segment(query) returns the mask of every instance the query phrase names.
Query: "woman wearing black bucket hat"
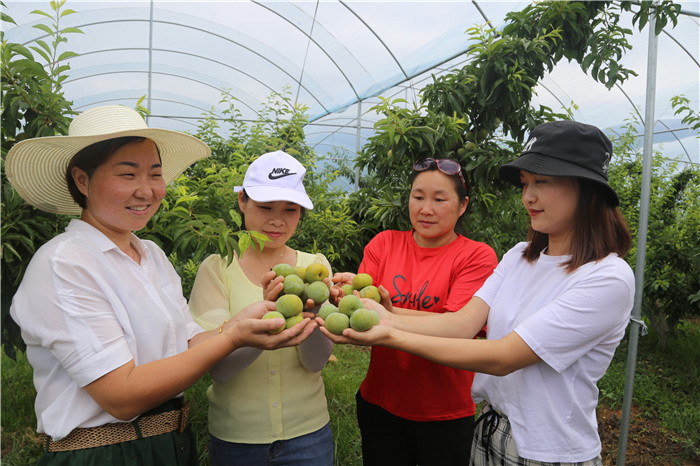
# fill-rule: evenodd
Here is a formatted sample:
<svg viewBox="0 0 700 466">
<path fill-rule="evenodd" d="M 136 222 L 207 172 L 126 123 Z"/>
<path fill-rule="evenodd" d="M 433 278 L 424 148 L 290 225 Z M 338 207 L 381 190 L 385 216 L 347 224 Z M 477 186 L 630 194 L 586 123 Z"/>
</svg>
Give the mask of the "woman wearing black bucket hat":
<svg viewBox="0 0 700 466">
<path fill-rule="evenodd" d="M 300 343 L 316 326 L 303 323 L 277 335 L 267 334 L 282 322 L 271 323 L 258 319 L 275 303 L 258 302 L 212 331 L 204 332 L 192 319 L 181 288 L 181 281 L 165 254 L 154 242 L 141 240 L 132 233 L 143 228 L 159 208 L 168 184 L 194 162 L 210 155 L 205 143 L 184 133 L 147 127 L 140 115 L 126 106 L 96 107 L 79 114 L 70 125 L 69 135 L 22 140 L 9 151 L 5 165 L 8 179 L 26 201 L 40 209 L 57 214 L 75 215 L 64 232 L 40 247 L 29 264 L 11 306 L 11 315 L 20 327 L 34 375 L 36 416 L 46 452 L 37 463 L 42 466 L 70 465 L 99 466 L 107 465 L 170 466 L 199 464 L 195 441 L 187 422 L 188 408 L 181 394 L 217 362 L 242 345 L 269 349 Z"/>
<path fill-rule="evenodd" d="M 382 316 L 381 324 L 364 333 L 347 330 L 337 337 L 322 329 L 334 342 L 380 345 L 411 352 L 444 365 L 477 371 L 472 390 L 473 400 L 484 403 L 473 441 L 471 465 L 533 465 L 552 464 L 601 465 L 601 447 L 595 413 L 598 400 L 597 382 L 604 374 L 625 331 L 633 304 L 634 280 L 632 270 L 622 258 L 628 251 L 632 240 L 618 205 L 617 195 L 607 183 L 607 172 L 613 145 L 598 128 L 568 120 L 542 124 L 533 130 L 520 158 L 499 169 L 499 177 L 522 188 L 522 201 L 531 219 L 530 237 L 507 252 L 490 278 L 467 305 L 458 312 L 418 318 L 393 314 L 365 299 L 365 304 L 378 310 Z M 486 323 L 487 340 L 471 340 Z"/>
</svg>

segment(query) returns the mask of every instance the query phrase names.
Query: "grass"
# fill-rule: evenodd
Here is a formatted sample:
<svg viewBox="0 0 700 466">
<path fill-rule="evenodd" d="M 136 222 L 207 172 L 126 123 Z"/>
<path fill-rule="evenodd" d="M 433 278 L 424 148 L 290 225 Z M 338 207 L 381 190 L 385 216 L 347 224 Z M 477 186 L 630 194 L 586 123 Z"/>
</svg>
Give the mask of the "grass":
<svg viewBox="0 0 700 466">
<path fill-rule="evenodd" d="M 651 420 L 660 423 L 665 434 L 671 437 L 673 442 L 682 446 L 682 454 L 678 464 L 692 464 L 700 458 L 700 402 L 697 388 L 700 383 L 697 363 L 700 359 L 700 320 L 684 321 L 669 348 L 660 351 L 652 334 L 640 339 L 636 368 L 633 404 L 640 422 Z M 323 372 L 335 444 L 336 464 L 344 466 L 361 465 L 360 437 L 355 414 L 355 394 L 365 374 L 369 358 L 369 349 L 350 346 L 336 346 L 333 351 L 336 361 L 329 362 Z M 35 464 L 42 451 L 35 433 L 36 420 L 33 410 L 34 391 L 31 378 L 31 368 L 23 354 L 18 355 L 17 362 L 10 359 L 2 352 L 2 465 L 7 466 Z M 613 409 L 620 408 L 623 402 L 627 357 L 626 339 L 619 349 L 607 373 L 599 383 L 601 404 Z M 190 412 L 192 426 L 198 441 L 202 466 L 208 466 L 207 447 L 208 436 L 206 427 L 207 409 L 206 390 L 210 380 L 206 376 L 186 392 L 192 406 Z"/>
<path fill-rule="evenodd" d="M 656 344 L 656 339 L 653 333 L 641 338 L 637 354 L 635 371 L 633 405 L 640 420 L 654 420 L 660 424 L 672 441 L 680 445 L 685 459 L 700 460 L 700 385 L 700 376 L 698 365 L 700 358 L 700 319 L 682 321 L 675 337 L 667 349 L 660 349 Z M 614 409 L 622 407 L 627 364 L 628 342 L 627 337 L 622 343 L 605 376 L 599 381 L 600 403 Z"/>
</svg>

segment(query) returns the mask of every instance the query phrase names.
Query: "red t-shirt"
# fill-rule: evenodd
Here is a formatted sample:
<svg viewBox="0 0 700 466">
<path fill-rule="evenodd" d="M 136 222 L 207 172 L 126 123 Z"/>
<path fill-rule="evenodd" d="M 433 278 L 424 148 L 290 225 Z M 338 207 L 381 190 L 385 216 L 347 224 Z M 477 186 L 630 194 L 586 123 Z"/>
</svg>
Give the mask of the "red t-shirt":
<svg viewBox="0 0 700 466">
<path fill-rule="evenodd" d="M 437 248 L 424 248 L 417 245 L 412 236 L 413 231 L 383 231 L 373 238 L 365 248 L 359 273 L 369 273 L 374 279 L 375 285 L 383 285 L 389 292 L 394 306 L 430 312 L 453 312 L 462 308 L 491 274 L 497 265 L 497 256 L 490 246 L 461 236 L 447 245 Z M 450 420 L 475 415 L 475 405 L 470 395 L 474 372 L 450 368 L 408 353 L 374 345 L 367 374 L 360 388 L 362 396 L 366 401 L 376 404 L 395 415 L 409 420 L 420 421 Z"/>
</svg>

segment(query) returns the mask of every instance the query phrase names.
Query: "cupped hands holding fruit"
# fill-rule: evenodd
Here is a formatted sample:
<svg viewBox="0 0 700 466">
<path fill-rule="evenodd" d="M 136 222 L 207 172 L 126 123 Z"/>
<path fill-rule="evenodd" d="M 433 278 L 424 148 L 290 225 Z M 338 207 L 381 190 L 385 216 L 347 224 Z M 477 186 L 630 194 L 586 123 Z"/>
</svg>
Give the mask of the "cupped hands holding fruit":
<svg viewBox="0 0 700 466">
<path fill-rule="evenodd" d="M 387 291 L 382 287 L 378 288 L 373 285 L 373 278 L 368 274 L 337 273 L 333 278 L 335 288 L 340 291 L 335 295 L 337 304 L 328 303 L 322 307 L 316 319 L 323 333 L 333 341 L 337 343 L 372 344 L 364 338 L 356 339 L 347 339 L 356 333 L 365 333 L 380 324 L 382 314 L 388 318 L 389 313 L 380 303 L 384 293 L 385 302 L 391 305 Z M 350 328 L 350 333 L 345 331 Z"/>
<path fill-rule="evenodd" d="M 271 334 L 282 332 L 285 328 L 291 328 L 306 317 L 313 318 L 319 310 L 322 304 L 329 300 L 330 294 L 329 270 L 325 265 L 318 263 L 313 263 L 305 267 L 301 266 L 293 267 L 285 263 L 274 265 L 271 271 L 263 276 L 263 281 L 264 298 L 275 302 L 275 310 L 269 312 L 262 317 L 263 319 L 278 318 L 285 318 L 285 324 L 271 330 Z"/>
<path fill-rule="evenodd" d="M 331 287 L 331 299 L 337 302 L 345 296 L 356 293 L 362 298 L 368 298 L 383 305 L 385 309 L 392 313 L 393 308 L 388 291 L 382 286 L 375 286 L 373 278 L 367 273 L 338 272 L 334 274 L 332 280 L 333 284 Z"/>
<path fill-rule="evenodd" d="M 362 346 L 387 345 L 391 342 L 395 331 L 391 323 L 392 314 L 380 304 L 368 298 L 359 299 L 361 307 L 353 310 L 349 315 L 343 312 L 329 310 L 324 319 L 322 312 L 315 318 L 321 332 L 335 344 L 350 344 Z"/>
<path fill-rule="evenodd" d="M 299 319 L 287 326 L 289 319 L 285 319 L 283 315 L 275 311 L 276 303 L 269 301 L 260 301 L 246 307 L 229 320 L 224 323 L 220 328 L 222 334 L 230 336 L 236 348 L 247 346 L 266 350 L 270 350 L 299 345 L 308 338 L 318 325 L 310 319 Z"/>
</svg>

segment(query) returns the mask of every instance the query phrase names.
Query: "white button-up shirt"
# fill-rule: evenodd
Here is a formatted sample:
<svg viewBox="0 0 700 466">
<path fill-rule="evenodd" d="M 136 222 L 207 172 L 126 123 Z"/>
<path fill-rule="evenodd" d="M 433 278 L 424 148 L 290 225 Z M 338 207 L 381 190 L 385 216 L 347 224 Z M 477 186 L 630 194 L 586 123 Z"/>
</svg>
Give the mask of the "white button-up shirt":
<svg viewBox="0 0 700 466">
<path fill-rule="evenodd" d="M 187 349 L 189 339 L 203 330 L 192 319 L 182 291 L 180 278 L 161 249 L 152 241 L 141 241 L 134 235 L 131 242 L 141 255 L 141 263 L 137 264 L 95 227 L 74 218 L 64 232 L 43 245 L 31 260 L 11 306 L 11 317 L 21 326 L 22 337 L 27 346 L 27 357 L 34 370 L 34 384 L 37 391 L 35 406 L 39 432 L 43 432 L 57 440 L 64 437 L 76 427 L 91 427 L 119 421 L 105 411 L 81 388 L 132 360 L 138 365 L 175 355 Z"/>
</svg>

